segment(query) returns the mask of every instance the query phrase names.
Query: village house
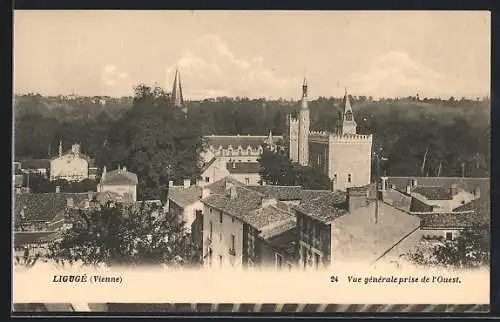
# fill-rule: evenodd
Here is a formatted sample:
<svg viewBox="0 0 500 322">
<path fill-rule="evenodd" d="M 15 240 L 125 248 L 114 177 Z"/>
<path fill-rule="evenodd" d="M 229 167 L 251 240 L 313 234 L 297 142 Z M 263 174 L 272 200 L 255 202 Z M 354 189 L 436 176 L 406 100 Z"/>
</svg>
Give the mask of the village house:
<svg viewBox="0 0 500 322">
<path fill-rule="evenodd" d="M 488 223 L 490 216 L 489 178 L 464 178 L 442 177 L 383 177 L 381 187 L 382 199 L 384 203 L 392 205 L 410 214 L 417 216 L 421 221 L 420 236 L 426 239 L 453 239 L 459 235 L 460 231 L 477 223 Z"/>
<path fill-rule="evenodd" d="M 137 191 L 138 179 L 136 174 L 132 172 L 128 171 L 126 167 L 120 168 L 112 171 L 108 171 L 104 166 L 100 181 L 97 187 L 97 192 L 105 192 L 107 191 L 115 193 L 121 196 L 123 202 L 137 202 Z"/>
<path fill-rule="evenodd" d="M 297 254 L 298 240 L 296 228 L 296 217 L 293 205 L 321 196 L 338 197 L 342 192 L 334 193 L 322 190 L 304 190 L 299 187 L 291 186 L 276 186 L 246 185 L 231 177 L 227 177 L 203 187 L 202 195 L 203 211 L 203 263 L 207 267 L 231 266 L 237 268 L 260 267 L 293 268 L 297 262 Z"/>
<path fill-rule="evenodd" d="M 179 223 L 183 223 L 187 231 L 191 232 L 192 225 L 196 218 L 196 213 L 202 210 L 202 205 L 201 201 L 202 193 L 202 188 L 196 185 L 192 185 L 190 179 L 185 179 L 182 186 L 175 186 L 173 181 L 169 182 L 167 205 L 168 213 L 176 217 Z"/>
<path fill-rule="evenodd" d="M 52 160 L 46 159 L 25 159 L 27 160 L 23 160 L 19 161 L 19 165 L 15 165 L 20 169 L 22 173 L 26 174 L 30 174 L 39 175 L 45 178 L 47 178 L 49 173 L 50 167 L 50 161 Z"/>
</svg>

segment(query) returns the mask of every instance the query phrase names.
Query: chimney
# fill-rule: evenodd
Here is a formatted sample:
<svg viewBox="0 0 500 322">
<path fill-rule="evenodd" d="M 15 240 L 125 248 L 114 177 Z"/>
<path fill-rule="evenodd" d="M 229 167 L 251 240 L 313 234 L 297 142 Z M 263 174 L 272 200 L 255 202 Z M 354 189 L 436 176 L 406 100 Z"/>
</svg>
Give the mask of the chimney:
<svg viewBox="0 0 500 322">
<path fill-rule="evenodd" d="M 230 198 L 233 199 L 237 198 L 238 196 L 237 191 L 237 187 L 233 185 L 233 186 L 230 187 Z"/>
<path fill-rule="evenodd" d="M 174 185 L 174 181 L 170 180 L 169 183 L 169 187 L 173 187 Z"/>
<path fill-rule="evenodd" d="M 406 187 L 406 194 L 410 195 L 411 193 L 411 187 L 412 186 L 408 185 Z"/>
<path fill-rule="evenodd" d="M 67 206 L 68 208 L 72 208 L 74 205 L 73 198 L 67 198 Z"/>
<path fill-rule="evenodd" d="M 480 196 L 480 190 L 479 186 L 476 186 L 474 190 L 474 196 L 477 198 L 481 197 Z"/>
<path fill-rule="evenodd" d="M 125 172 L 127 172 L 127 168 L 125 166 L 121 169 Z"/>
<path fill-rule="evenodd" d="M 232 163 L 232 168 L 235 169 L 236 168 L 235 163 L 236 163 L 234 159 Z"/>
<path fill-rule="evenodd" d="M 184 178 L 183 183 L 184 188 L 189 188 L 191 185 L 191 180 L 189 179 L 185 179 Z"/>
<path fill-rule="evenodd" d="M 266 181 L 264 180 L 262 180 L 262 186 L 266 186 Z"/>
<path fill-rule="evenodd" d="M 411 182 L 411 187 L 413 187 L 417 186 L 417 179 L 412 179 Z"/>
<path fill-rule="evenodd" d="M 349 187 L 351 188 L 347 188 L 347 195 L 348 211 L 351 212 L 360 207 L 364 207 L 368 205 L 368 191 L 367 187 Z"/>
<path fill-rule="evenodd" d="M 58 193 L 60 193 L 60 186 L 56 186 L 55 188 L 55 192 Z"/>
<path fill-rule="evenodd" d="M 453 196 L 457 195 L 458 193 L 458 189 L 456 184 L 452 184 L 450 188 L 450 195 Z"/>
</svg>

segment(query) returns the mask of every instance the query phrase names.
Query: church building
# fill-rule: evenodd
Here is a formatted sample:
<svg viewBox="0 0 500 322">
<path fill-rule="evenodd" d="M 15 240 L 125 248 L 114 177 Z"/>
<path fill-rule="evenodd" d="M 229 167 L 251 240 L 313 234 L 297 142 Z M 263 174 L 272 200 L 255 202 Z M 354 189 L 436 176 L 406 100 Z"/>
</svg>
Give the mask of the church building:
<svg viewBox="0 0 500 322">
<path fill-rule="evenodd" d="M 287 146 L 290 159 L 304 166 L 312 166 L 320 169 L 333 181 L 333 189 L 345 190 L 349 187 L 363 186 L 370 183 L 371 177 L 372 135 L 362 135 L 357 133 L 357 128 L 347 90 L 342 103 L 341 124 L 335 133 L 320 131 L 310 131 L 310 113 L 308 103 L 308 88 L 307 81 L 303 80 L 301 105 L 298 117 L 290 115 L 288 120 L 289 124 Z"/>
</svg>

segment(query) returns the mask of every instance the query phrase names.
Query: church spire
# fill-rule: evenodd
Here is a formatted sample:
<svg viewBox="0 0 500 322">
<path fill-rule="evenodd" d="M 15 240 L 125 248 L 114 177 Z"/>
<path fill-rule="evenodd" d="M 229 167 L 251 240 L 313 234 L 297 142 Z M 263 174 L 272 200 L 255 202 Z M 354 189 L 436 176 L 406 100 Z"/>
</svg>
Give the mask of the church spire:
<svg viewBox="0 0 500 322">
<path fill-rule="evenodd" d="M 59 151 L 59 157 L 63 156 L 62 155 L 62 141 L 60 140 L 59 144 L 59 148 L 58 153 Z"/>
<path fill-rule="evenodd" d="M 342 126 L 341 133 L 344 134 L 356 134 L 356 131 L 357 125 L 354 119 L 353 113 L 348 93 L 347 88 L 345 88 L 344 101 L 342 113 Z"/>
<path fill-rule="evenodd" d="M 171 95 L 173 104 L 176 107 L 181 107 L 185 113 L 186 112 L 187 112 L 184 105 L 183 97 L 181 80 L 179 71 L 176 68 L 173 86 Z"/>
</svg>

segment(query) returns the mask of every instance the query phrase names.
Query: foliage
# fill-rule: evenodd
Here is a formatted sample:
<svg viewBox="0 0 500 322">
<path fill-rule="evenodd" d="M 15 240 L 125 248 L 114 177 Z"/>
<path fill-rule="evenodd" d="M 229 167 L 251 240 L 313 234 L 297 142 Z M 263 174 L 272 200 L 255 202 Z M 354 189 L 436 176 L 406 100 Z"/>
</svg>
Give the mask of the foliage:
<svg viewBox="0 0 500 322">
<path fill-rule="evenodd" d="M 298 107 L 298 102 L 289 101 L 240 98 L 219 98 L 188 102 L 188 118 L 184 119 L 181 112 L 170 105 L 167 93 L 160 89 L 141 85 L 136 88 L 135 98 L 106 99 L 109 103 L 103 106 L 93 102 L 93 98 L 78 97 L 71 100 L 58 97 L 43 97 L 39 95 L 27 95 L 16 98 L 15 141 L 15 158 L 44 158 L 55 155 L 60 139 L 66 148 L 76 142 L 80 142 L 83 152 L 96 159 L 97 167 L 125 165 L 139 174 L 141 194 L 145 187 L 146 196 L 156 196 L 163 190 L 167 176 L 176 181 L 188 177 L 197 177 L 198 165 L 194 156 L 202 144 L 200 136 L 209 134 L 232 135 L 237 134 L 266 135 L 271 129 L 275 135 L 285 135 L 287 131 L 287 115 Z M 486 177 L 490 175 L 490 100 L 419 98 L 414 96 L 396 99 L 385 98 L 377 101 L 363 96 L 351 97 L 359 134 L 374 134 L 374 148 L 382 147 L 384 156 L 389 160 L 382 165 L 382 174 L 397 176 L 423 175 L 427 176 L 462 176 L 462 165 L 466 177 Z M 320 97 L 310 102 L 311 116 L 311 130 L 331 130 L 336 129 L 341 98 Z M 142 180 L 142 175 L 147 173 L 150 166 L 156 174 Z M 185 162 L 179 162 L 174 155 L 182 155 Z M 421 169 L 426 151 L 428 151 L 423 170 Z M 166 169 L 170 169 L 170 175 L 162 174 Z M 152 161 L 151 165 L 143 165 L 144 161 Z M 159 148 L 154 154 L 151 148 Z M 374 161 L 372 172 L 376 173 Z M 124 162 L 133 159 L 130 164 Z"/>
<path fill-rule="evenodd" d="M 455 239 L 451 240 L 440 241 L 432 249 L 419 248 L 414 252 L 406 254 L 413 263 L 421 265 L 442 266 L 460 268 L 475 268 L 490 265 L 490 249 L 489 226 L 476 224 L 471 227 L 464 230 Z"/>
<path fill-rule="evenodd" d="M 301 186 L 305 189 L 323 189 L 327 190 L 331 189 L 331 182 L 329 178 L 319 170 L 315 168 L 304 166 L 291 162 L 284 152 L 280 149 L 279 152 L 274 152 L 267 148 L 265 148 L 259 160 L 261 168 L 260 175 L 262 180 L 269 184 L 278 185 L 294 185 Z"/>
<path fill-rule="evenodd" d="M 137 208 L 129 207 L 109 202 L 100 208 L 88 210 L 79 210 L 72 214 L 72 227 L 64 232 L 61 240 L 57 241 L 50 247 L 49 258 L 59 262 L 67 262 L 71 263 L 80 261 L 88 265 L 147 265 L 164 264 L 168 265 L 193 264 L 195 249 L 191 241 L 190 235 L 185 232 L 183 226 L 175 217 L 163 214 L 158 206 L 144 204 Z"/>
</svg>

